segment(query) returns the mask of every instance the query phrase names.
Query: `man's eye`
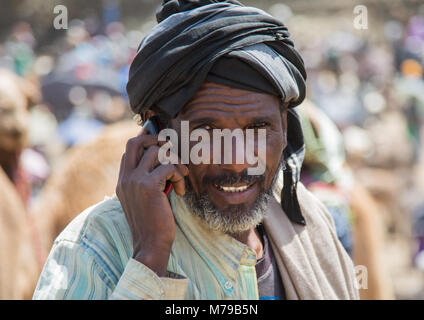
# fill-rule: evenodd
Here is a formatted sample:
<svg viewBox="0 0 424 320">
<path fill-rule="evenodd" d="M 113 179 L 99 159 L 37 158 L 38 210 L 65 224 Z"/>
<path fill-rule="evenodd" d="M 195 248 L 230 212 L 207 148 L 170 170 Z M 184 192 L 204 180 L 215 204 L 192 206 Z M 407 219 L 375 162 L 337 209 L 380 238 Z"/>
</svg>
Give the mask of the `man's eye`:
<svg viewBox="0 0 424 320">
<path fill-rule="evenodd" d="M 249 126 L 247 128 L 253 129 L 264 128 L 268 126 L 269 125 L 265 122 L 260 122 L 262 123 L 256 123 Z"/>
<path fill-rule="evenodd" d="M 213 129 L 212 126 L 208 125 L 202 125 L 196 128 L 199 128 L 207 130 L 212 130 Z"/>
</svg>

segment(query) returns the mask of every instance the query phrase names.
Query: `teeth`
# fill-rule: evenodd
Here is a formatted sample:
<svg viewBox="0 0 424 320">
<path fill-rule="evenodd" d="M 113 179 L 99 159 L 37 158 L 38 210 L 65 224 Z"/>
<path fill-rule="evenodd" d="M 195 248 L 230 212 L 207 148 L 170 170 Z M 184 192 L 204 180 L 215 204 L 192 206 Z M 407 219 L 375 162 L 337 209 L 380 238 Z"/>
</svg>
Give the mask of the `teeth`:
<svg viewBox="0 0 424 320">
<path fill-rule="evenodd" d="M 248 186 L 249 185 L 246 185 L 238 187 L 232 187 L 220 186 L 216 185 L 216 187 L 223 191 L 228 192 L 241 192 L 247 190 Z"/>
</svg>

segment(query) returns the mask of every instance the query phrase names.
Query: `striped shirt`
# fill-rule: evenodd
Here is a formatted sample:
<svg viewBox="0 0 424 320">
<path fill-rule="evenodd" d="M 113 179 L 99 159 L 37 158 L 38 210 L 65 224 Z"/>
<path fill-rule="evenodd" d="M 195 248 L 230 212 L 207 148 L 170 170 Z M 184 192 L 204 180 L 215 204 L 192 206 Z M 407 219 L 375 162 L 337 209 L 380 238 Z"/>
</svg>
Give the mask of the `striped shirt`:
<svg viewBox="0 0 424 320">
<path fill-rule="evenodd" d="M 172 192 L 169 197 L 176 223 L 176 232 L 167 268 L 167 277 L 161 277 L 141 263 L 131 258 L 133 253 L 132 236 L 120 203 L 115 195 L 87 209 L 73 220 L 56 239 L 45 264 L 32 299 L 258 299 L 258 290 L 255 266 L 256 262 L 256 254 L 252 249 L 233 238 L 220 232 L 211 230 L 189 211 L 181 197 Z"/>
</svg>

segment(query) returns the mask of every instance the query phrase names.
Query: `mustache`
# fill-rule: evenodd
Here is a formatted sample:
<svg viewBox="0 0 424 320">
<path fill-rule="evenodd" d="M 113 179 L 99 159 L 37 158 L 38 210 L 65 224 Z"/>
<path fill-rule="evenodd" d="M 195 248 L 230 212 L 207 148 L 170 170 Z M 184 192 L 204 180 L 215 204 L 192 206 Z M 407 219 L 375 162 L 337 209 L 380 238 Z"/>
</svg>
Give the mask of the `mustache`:
<svg viewBox="0 0 424 320">
<path fill-rule="evenodd" d="M 224 172 L 219 175 L 215 176 L 207 175 L 203 177 L 202 182 L 204 184 L 227 185 L 233 185 L 238 183 L 247 184 L 252 184 L 256 182 L 260 182 L 265 179 L 265 175 L 249 175 L 247 169 L 246 169 L 239 173 L 229 172 Z"/>
</svg>

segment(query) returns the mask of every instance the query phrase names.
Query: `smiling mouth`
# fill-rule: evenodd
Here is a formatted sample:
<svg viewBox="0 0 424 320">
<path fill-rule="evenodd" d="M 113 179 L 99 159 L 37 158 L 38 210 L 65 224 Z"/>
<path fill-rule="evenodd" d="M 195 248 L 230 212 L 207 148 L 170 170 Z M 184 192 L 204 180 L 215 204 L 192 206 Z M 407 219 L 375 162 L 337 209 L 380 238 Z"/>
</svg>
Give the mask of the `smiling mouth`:
<svg viewBox="0 0 424 320">
<path fill-rule="evenodd" d="M 219 208 L 223 207 L 227 207 L 229 205 L 238 205 L 244 203 L 249 203 L 253 201 L 256 197 L 259 190 L 259 180 L 248 182 L 226 183 L 218 184 L 220 183 L 213 183 L 209 185 L 211 189 L 209 190 L 212 192 L 211 196 L 214 200 L 214 204 Z"/>
<path fill-rule="evenodd" d="M 230 193 L 236 193 L 245 191 L 251 187 L 254 183 L 249 183 L 251 184 L 244 183 L 246 184 L 240 184 L 232 186 L 228 186 L 214 184 L 214 187 L 221 191 L 227 192 Z"/>
</svg>

